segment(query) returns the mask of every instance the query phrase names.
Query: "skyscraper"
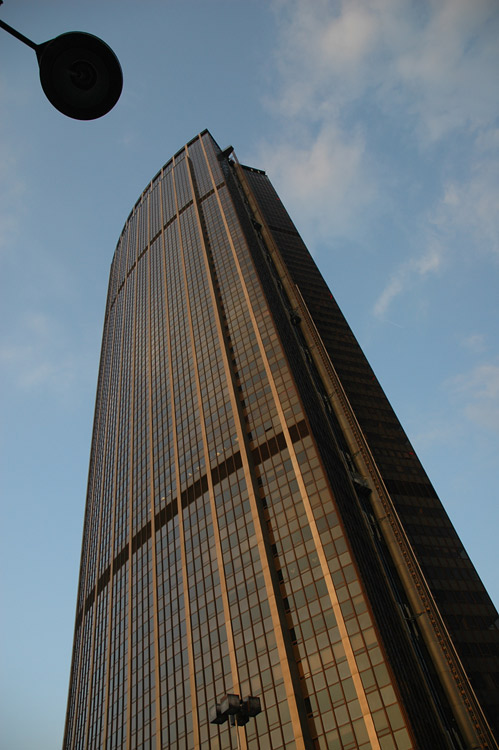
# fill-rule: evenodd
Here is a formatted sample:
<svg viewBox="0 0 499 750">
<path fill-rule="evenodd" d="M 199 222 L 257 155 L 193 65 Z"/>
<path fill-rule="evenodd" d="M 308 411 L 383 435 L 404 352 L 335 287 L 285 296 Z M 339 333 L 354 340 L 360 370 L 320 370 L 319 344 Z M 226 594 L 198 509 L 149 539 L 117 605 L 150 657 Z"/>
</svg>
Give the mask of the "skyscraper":
<svg viewBox="0 0 499 750">
<path fill-rule="evenodd" d="M 230 147 L 222 152 L 206 130 L 177 153 L 151 181 L 133 208 L 118 243 L 111 268 L 94 424 L 64 750 L 136 748 L 273 750 L 497 748 L 499 709 L 499 635 L 497 614 L 370 366 L 265 173 L 239 164 Z M 210 723 L 210 709 L 226 694 L 259 696 L 263 710 L 244 727 Z"/>
</svg>

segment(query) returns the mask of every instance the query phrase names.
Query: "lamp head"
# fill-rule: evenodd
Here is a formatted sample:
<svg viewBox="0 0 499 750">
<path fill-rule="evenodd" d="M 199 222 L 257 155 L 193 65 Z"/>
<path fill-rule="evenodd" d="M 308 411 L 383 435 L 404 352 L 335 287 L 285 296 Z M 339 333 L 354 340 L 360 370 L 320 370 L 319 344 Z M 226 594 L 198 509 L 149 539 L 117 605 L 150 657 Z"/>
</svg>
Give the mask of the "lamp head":
<svg viewBox="0 0 499 750">
<path fill-rule="evenodd" d="M 54 107 L 64 114 L 75 119 L 88 120 L 99 118 L 111 110 L 119 99 L 123 84 L 123 78 L 120 63 L 111 48 L 99 38 L 85 32 L 67 32 L 36 47 L 41 84 L 45 94 Z"/>
</svg>

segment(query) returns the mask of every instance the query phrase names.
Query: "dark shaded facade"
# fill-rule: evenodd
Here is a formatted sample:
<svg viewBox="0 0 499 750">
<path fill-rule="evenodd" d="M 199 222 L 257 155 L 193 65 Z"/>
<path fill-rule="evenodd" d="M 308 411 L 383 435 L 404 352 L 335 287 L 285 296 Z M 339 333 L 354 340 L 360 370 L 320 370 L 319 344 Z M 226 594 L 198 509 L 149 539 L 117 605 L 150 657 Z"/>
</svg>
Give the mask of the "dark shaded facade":
<svg viewBox="0 0 499 750">
<path fill-rule="evenodd" d="M 175 155 L 145 189 L 127 220 L 112 262 L 96 405 L 64 750 L 241 748 L 251 750 L 497 748 L 499 693 L 499 635 L 497 614 L 373 372 L 265 173 L 239 164 L 229 148 L 222 153 L 206 130 Z M 225 693 L 259 696 L 264 710 L 243 729 L 209 724 L 209 708 Z"/>
</svg>

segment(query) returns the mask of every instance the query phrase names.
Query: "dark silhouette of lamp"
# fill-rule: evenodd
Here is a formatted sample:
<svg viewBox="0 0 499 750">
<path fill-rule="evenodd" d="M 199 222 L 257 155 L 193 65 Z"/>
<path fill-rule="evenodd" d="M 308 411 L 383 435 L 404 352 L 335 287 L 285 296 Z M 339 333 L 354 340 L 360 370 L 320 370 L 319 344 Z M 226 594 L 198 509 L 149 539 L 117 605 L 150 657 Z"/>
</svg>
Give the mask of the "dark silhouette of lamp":
<svg viewBox="0 0 499 750">
<path fill-rule="evenodd" d="M 119 99 L 123 84 L 122 70 L 117 57 L 108 45 L 96 36 L 82 32 L 70 32 L 62 34 L 41 44 L 36 44 L 16 30 L 0 20 L 0 27 L 34 50 L 38 61 L 41 85 L 45 94 L 53 106 L 62 113 L 74 119 L 89 120 L 99 118 L 111 110 Z"/>
</svg>

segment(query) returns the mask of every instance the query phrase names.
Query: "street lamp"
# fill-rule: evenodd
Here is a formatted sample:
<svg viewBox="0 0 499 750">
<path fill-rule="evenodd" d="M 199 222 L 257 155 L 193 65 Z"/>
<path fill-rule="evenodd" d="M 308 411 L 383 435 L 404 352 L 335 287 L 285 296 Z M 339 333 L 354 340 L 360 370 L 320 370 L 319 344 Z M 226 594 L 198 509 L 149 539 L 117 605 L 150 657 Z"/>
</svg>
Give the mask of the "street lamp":
<svg viewBox="0 0 499 750">
<path fill-rule="evenodd" d="M 40 81 L 45 94 L 54 107 L 64 114 L 74 119 L 89 120 L 99 118 L 111 110 L 119 99 L 123 84 L 123 78 L 120 64 L 115 54 L 107 44 L 97 37 L 83 32 L 68 32 L 40 44 L 35 43 L 0 19 L 0 27 L 35 51 L 39 67 Z"/>
</svg>

